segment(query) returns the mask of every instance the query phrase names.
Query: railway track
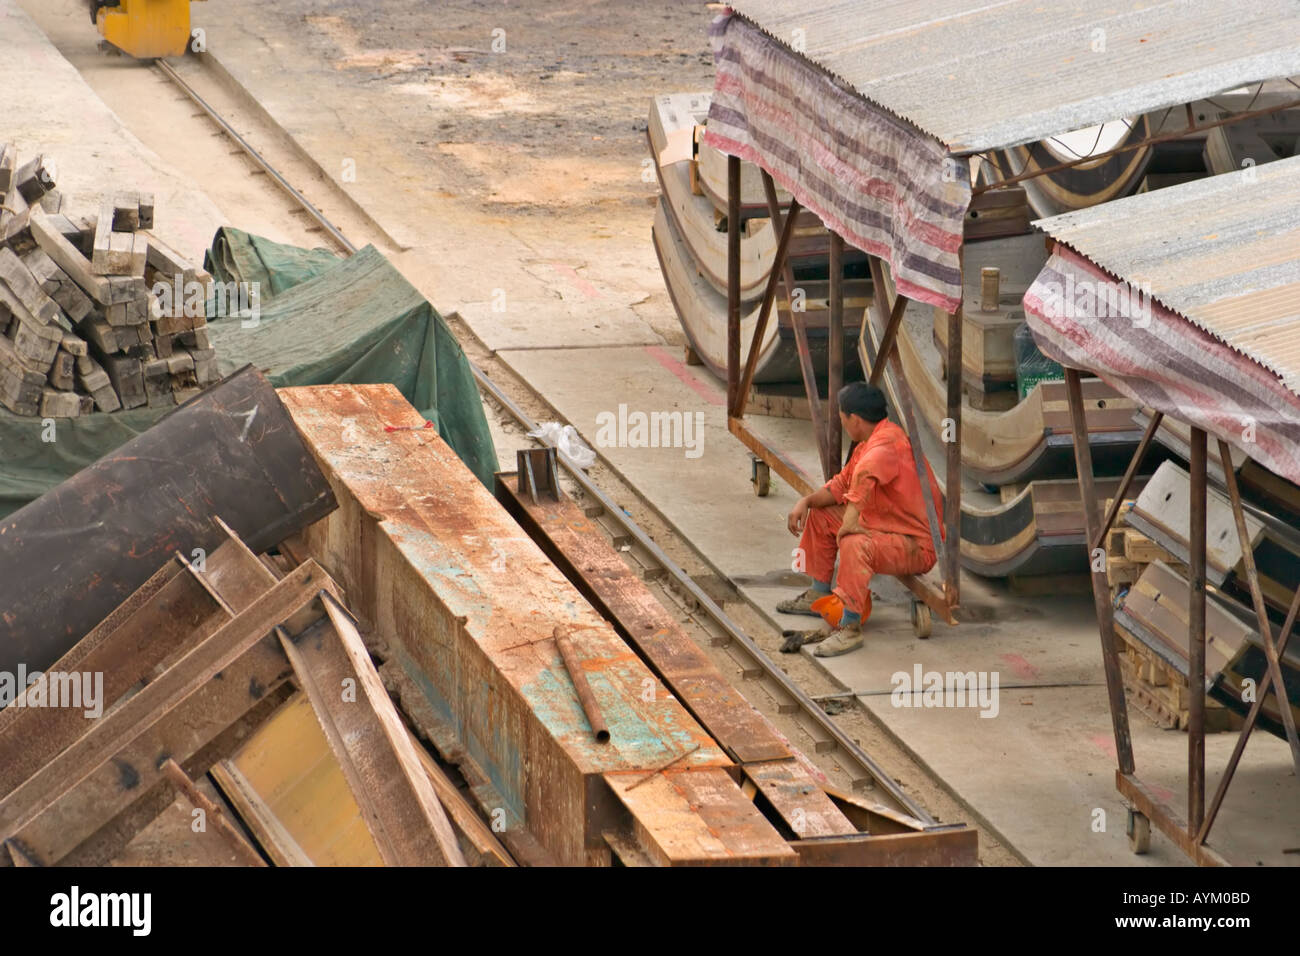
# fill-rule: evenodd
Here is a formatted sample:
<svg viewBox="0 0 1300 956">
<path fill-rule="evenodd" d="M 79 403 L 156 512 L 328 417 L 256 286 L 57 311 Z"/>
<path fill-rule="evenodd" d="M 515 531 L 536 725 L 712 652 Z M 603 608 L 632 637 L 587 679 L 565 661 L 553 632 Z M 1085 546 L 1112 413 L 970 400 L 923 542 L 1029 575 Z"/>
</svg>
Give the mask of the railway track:
<svg viewBox="0 0 1300 956">
<path fill-rule="evenodd" d="M 588 516 L 602 527 L 629 565 L 646 580 L 657 583 L 678 610 L 736 665 L 747 687 L 758 685 L 771 697 L 778 712 L 793 721 L 811 741 L 818 758 L 835 761 L 846 772 L 854 787 L 930 825 L 937 821 L 925 808 L 917 804 L 882 766 L 870 757 L 726 612 L 723 608 L 647 534 L 645 530 L 564 453 L 557 450 L 558 460 L 583 495 Z M 224 135 L 251 164 L 255 173 L 264 174 L 310 223 L 306 230 L 323 236 L 339 251 L 352 255 L 359 247 L 283 173 L 254 147 L 218 109 L 166 61 L 155 61 L 154 70 L 182 93 Z M 472 361 L 472 371 L 484 395 L 526 432 L 536 431 L 536 422 L 504 389 Z M 361 238 L 368 216 L 349 216 L 354 237 Z M 377 246 L 392 246 L 387 236 L 375 236 Z"/>
</svg>

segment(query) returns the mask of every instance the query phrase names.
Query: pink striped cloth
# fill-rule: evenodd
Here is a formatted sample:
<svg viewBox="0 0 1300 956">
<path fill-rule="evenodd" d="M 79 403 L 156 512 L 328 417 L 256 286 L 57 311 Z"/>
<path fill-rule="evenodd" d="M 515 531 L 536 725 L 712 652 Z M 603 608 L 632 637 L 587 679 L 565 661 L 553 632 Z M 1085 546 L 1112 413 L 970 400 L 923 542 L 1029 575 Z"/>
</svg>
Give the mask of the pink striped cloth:
<svg viewBox="0 0 1300 956">
<path fill-rule="evenodd" d="M 1270 470 L 1300 484 L 1300 397 L 1286 387 L 1277 375 L 1153 299 L 1149 292 L 1118 280 L 1064 244 L 1059 244 L 1024 297 L 1027 322 L 1042 353 L 1063 365 L 1092 371 L 1120 392 L 1148 406 L 1229 442 Z"/>
<path fill-rule="evenodd" d="M 967 163 L 952 158 L 940 143 L 859 96 L 730 10 L 715 19 L 710 30 L 716 77 L 705 137 L 706 144 L 766 169 L 778 183 L 852 245 L 888 261 L 899 292 L 909 297 L 954 312 L 961 303 L 961 280 L 958 254 L 962 243 L 964 219 L 971 196 Z"/>
</svg>

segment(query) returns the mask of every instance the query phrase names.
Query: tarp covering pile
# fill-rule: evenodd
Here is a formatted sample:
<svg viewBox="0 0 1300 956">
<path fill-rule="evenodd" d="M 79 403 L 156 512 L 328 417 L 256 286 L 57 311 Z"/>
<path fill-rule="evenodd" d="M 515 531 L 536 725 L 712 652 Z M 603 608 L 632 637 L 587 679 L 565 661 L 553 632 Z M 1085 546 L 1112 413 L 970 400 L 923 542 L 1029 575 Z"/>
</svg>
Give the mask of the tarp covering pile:
<svg viewBox="0 0 1300 956">
<path fill-rule="evenodd" d="M 497 463 L 477 387 L 465 355 L 440 315 L 378 251 L 369 247 L 344 260 L 324 251 L 285 246 L 229 228 L 219 231 L 206 260 L 215 280 L 261 282 L 261 313 L 256 323 L 238 317 L 210 318 L 209 329 L 224 375 L 249 363 L 265 372 L 275 387 L 345 383 L 367 384 L 392 382 L 435 428 L 480 480 L 489 485 Z M 171 410 L 164 408 L 139 408 L 128 411 L 58 420 L 51 430 L 37 418 L 23 418 L 0 411 L 0 517 L 10 513 L 149 428 Z"/>
<path fill-rule="evenodd" d="M 964 219 L 971 196 L 968 166 L 950 158 L 944 146 L 863 99 L 738 16 L 723 13 L 710 28 L 716 75 L 705 139 L 706 144 L 764 168 L 803 205 L 852 245 L 889 262 L 899 293 L 953 313 L 961 303 L 961 277 L 958 254 L 962 243 Z"/>
</svg>

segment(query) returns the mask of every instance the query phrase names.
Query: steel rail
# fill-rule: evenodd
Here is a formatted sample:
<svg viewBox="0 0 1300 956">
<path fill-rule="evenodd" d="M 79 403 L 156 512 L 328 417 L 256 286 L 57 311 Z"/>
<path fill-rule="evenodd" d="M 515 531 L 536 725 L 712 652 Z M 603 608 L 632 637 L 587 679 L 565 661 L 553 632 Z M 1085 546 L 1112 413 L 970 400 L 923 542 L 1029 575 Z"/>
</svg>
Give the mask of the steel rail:
<svg viewBox="0 0 1300 956">
<path fill-rule="evenodd" d="M 605 529 L 617 543 L 620 539 L 637 546 L 637 557 L 646 568 L 646 577 L 670 576 L 684 594 L 683 609 L 705 632 L 710 632 L 714 645 L 724 647 L 740 666 L 745 680 L 765 680 L 782 713 L 793 716 L 814 741 L 818 755 L 829 755 L 847 767 L 856 789 L 878 788 L 903 810 L 930 827 L 937 821 L 911 799 L 885 770 L 857 745 L 795 681 L 773 662 L 748 634 L 609 497 L 576 463 L 557 447 L 557 459 L 587 495 L 600 504 L 600 513 L 592 518 L 606 517 L 618 530 Z M 219 128 L 317 222 L 342 250 L 354 254 L 358 249 L 333 224 L 166 63 L 160 60 L 154 62 L 159 71 L 179 87 Z M 537 431 L 537 423 L 474 362 L 468 362 L 478 385 L 527 432 Z M 533 438 L 539 444 L 555 447 L 541 438 Z M 672 588 L 665 588 L 670 595 L 679 598 Z"/>
</svg>

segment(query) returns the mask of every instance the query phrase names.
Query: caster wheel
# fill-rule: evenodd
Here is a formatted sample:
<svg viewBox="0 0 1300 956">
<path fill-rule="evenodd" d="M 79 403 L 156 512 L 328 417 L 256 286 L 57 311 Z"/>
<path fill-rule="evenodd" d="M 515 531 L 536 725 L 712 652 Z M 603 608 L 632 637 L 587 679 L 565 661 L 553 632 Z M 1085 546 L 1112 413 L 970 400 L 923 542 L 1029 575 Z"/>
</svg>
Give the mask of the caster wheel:
<svg viewBox="0 0 1300 956">
<path fill-rule="evenodd" d="M 752 470 L 751 481 L 756 497 L 766 497 L 771 489 L 771 475 L 770 468 L 767 463 L 755 458 L 752 462 Z"/>
<path fill-rule="evenodd" d="M 931 634 L 932 628 L 932 620 L 930 608 L 922 602 L 914 599 L 911 605 L 911 622 L 915 636 L 922 639 L 928 638 Z"/>
<path fill-rule="evenodd" d="M 1151 833 L 1150 828 L 1150 820 L 1141 813 L 1130 809 L 1127 814 L 1126 830 L 1131 851 L 1138 855 L 1146 854 L 1149 850 Z"/>
</svg>

